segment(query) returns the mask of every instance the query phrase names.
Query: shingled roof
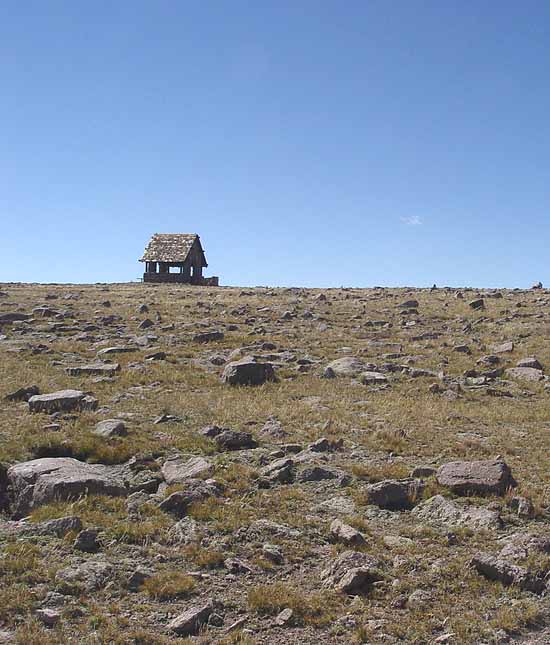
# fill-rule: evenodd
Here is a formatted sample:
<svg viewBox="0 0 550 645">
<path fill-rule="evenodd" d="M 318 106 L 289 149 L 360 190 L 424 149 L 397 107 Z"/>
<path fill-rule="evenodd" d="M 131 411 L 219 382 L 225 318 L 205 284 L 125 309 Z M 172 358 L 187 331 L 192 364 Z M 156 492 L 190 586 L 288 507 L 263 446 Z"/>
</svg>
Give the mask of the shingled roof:
<svg viewBox="0 0 550 645">
<path fill-rule="evenodd" d="M 184 262 L 187 258 L 196 241 L 203 257 L 203 266 L 207 266 L 206 259 L 201 245 L 199 236 L 196 234 L 160 234 L 158 233 L 153 235 L 144 252 L 141 262 L 157 262 L 180 263 Z"/>
</svg>

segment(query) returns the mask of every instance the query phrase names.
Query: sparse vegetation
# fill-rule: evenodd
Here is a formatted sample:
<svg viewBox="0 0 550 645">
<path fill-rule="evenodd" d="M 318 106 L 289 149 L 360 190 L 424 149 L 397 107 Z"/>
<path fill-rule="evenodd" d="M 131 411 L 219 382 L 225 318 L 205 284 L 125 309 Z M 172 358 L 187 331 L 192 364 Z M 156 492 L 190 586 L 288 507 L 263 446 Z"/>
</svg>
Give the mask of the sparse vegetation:
<svg viewBox="0 0 550 645">
<path fill-rule="evenodd" d="M 109 483 L 124 486 L 113 497 L 90 484 L 63 498 L 63 484 L 39 503 L 22 508 L 17 522 L 6 507 L 0 541 L 0 621 L 16 643 L 148 645 L 169 643 L 251 645 L 285 642 L 346 644 L 351 642 L 428 643 L 448 634 L 449 645 L 495 642 L 500 629 L 519 642 L 527 632 L 549 628 L 548 596 L 485 578 L 470 564 L 477 553 L 496 555 L 515 534 L 546 535 L 550 515 L 548 384 L 501 375 L 480 380 L 464 375 L 469 370 L 488 371 L 478 360 L 492 353 L 494 344 L 514 340 L 514 351 L 497 355 L 503 370 L 534 354 L 549 373 L 550 343 L 547 333 L 550 299 L 547 291 L 502 291 L 502 299 L 485 294 L 486 308 L 481 314 L 467 307 L 476 291 L 458 300 L 453 290 L 341 289 L 324 291 L 300 289 L 215 289 L 143 285 L 46 286 L 3 285 L 0 311 L 29 311 L 41 304 L 63 313 L 61 319 L 37 317 L 1 328 L 0 396 L 35 383 L 43 393 L 75 388 L 91 394 L 99 401 L 96 411 L 62 411 L 51 415 L 29 413 L 26 401 L 4 401 L 0 407 L 0 461 L 10 465 L 34 459 L 66 457 L 111 468 Z M 434 473 L 442 463 L 491 459 L 499 454 L 510 467 L 518 486 L 498 495 L 461 495 L 440 484 Z M 343 593 L 327 581 L 326 570 L 349 552 L 383 574 L 365 593 Z M 230 387 L 219 380 L 226 362 L 250 354 L 275 364 L 278 380 L 255 387 Z M 423 485 L 404 508 L 383 509 L 372 503 L 369 486 L 409 480 L 418 467 Z M 122 365 L 112 379 L 67 375 L 66 366 L 97 361 L 99 349 L 128 344 L 132 351 L 105 357 Z M 354 375 L 321 378 L 330 361 L 350 356 L 385 375 L 388 384 L 363 384 Z M 208 610 L 212 616 L 193 634 L 180 637 L 169 629 L 170 621 L 190 608 L 203 606 L 210 597 L 218 603 Z M 227 449 L 201 430 L 212 425 L 251 435 L 258 448 Z M 420 517 L 414 509 L 439 495 L 463 525 Z M 206 460 L 192 477 L 163 482 L 168 456 L 186 464 L 194 457 Z M 548 552 L 533 551 L 509 561 L 543 578 L 550 570 Z M 99 541 L 89 549 L 79 530 L 43 527 L 49 521 L 76 517 Z M 124 419 L 128 435 L 103 437 L 93 433 L 99 420 Z M 461 510 L 499 515 L 503 527 L 479 526 L 460 515 Z M 365 542 L 351 543 L 330 533 L 334 518 L 362 534 Z M 155 340 L 144 339 L 137 305 L 147 303 Z M 191 340 L 197 331 L 222 328 L 225 338 L 204 345 Z M 160 507 L 176 491 L 187 497 L 179 508 Z M 418 313 L 404 314 L 398 304 L 414 297 Z M 275 626 L 276 617 L 285 609 L 293 610 L 289 625 Z M 167 360 L 146 359 L 160 349 L 167 353 Z M 268 472 L 278 461 L 289 472 Z M 470 355 L 452 348 L 467 344 Z M 48 477 L 38 487 L 48 493 Z"/>
</svg>

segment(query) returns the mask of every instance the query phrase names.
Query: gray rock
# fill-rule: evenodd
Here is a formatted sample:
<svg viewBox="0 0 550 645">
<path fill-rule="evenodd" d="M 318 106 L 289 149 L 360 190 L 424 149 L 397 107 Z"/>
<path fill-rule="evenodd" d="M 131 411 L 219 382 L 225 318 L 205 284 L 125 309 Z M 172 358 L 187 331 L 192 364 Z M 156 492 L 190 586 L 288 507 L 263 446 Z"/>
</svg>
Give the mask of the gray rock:
<svg viewBox="0 0 550 645">
<path fill-rule="evenodd" d="M 97 352 L 98 357 L 121 353 L 126 353 L 135 352 L 136 348 L 132 347 L 122 346 L 114 346 L 112 347 L 107 347 L 102 349 Z"/>
<path fill-rule="evenodd" d="M 498 529 L 502 528 L 503 524 L 502 520 L 497 512 L 482 507 L 472 506 L 463 507 L 453 501 L 445 499 L 442 495 L 436 495 L 425 501 L 420 504 L 412 510 L 412 514 L 418 518 L 429 523 L 443 524 L 449 526 L 465 526 L 472 529 Z"/>
<path fill-rule="evenodd" d="M 237 431 L 229 429 L 225 429 L 214 437 L 214 441 L 220 449 L 229 451 L 253 448 L 257 447 L 257 443 L 251 434 L 247 432 Z"/>
<path fill-rule="evenodd" d="M 267 543 L 262 546 L 262 553 L 265 558 L 275 564 L 279 565 L 284 562 L 284 556 L 281 547 L 270 543 Z"/>
<path fill-rule="evenodd" d="M 25 314 L 21 312 L 7 312 L 0 315 L 0 325 L 8 323 L 16 322 L 20 322 L 29 320 L 33 317 L 29 314 Z"/>
<path fill-rule="evenodd" d="M 386 480 L 367 486 L 366 490 L 369 503 L 388 510 L 399 510 L 411 508 L 414 502 L 419 496 L 424 488 L 424 483 L 420 480 L 410 479 L 404 480 Z"/>
<path fill-rule="evenodd" d="M 388 381 L 387 377 L 383 374 L 378 372 L 372 371 L 363 371 L 359 376 L 359 380 L 362 384 L 367 385 L 382 385 L 387 383 Z"/>
<path fill-rule="evenodd" d="M 124 421 L 117 419 L 108 419 L 98 423 L 94 428 L 93 433 L 99 436 L 106 438 L 114 436 L 126 436 L 128 433 Z"/>
<path fill-rule="evenodd" d="M 42 412 L 49 413 L 62 411 L 67 412 L 72 411 L 95 410 L 98 403 L 96 399 L 78 390 L 63 390 L 47 394 L 31 396 L 28 402 L 30 412 Z"/>
<path fill-rule="evenodd" d="M 220 485 L 213 479 L 206 480 L 194 479 L 190 479 L 185 482 L 183 490 L 177 491 L 171 494 L 159 503 L 159 508 L 180 518 L 185 515 L 189 506 L 193 503 L 201 501 L 209 497 L 219 495 L 221 491 Z"/>
<path fill-rule="evenodd" d="M 95 364 L 80 365 L 67 367 L 65 371 L 71 376 L 94 376 L 98 375 L 105 376 L 111 376 L 120 371 L 120 365 L 117 363 L 93 363 Z"/>
<path fill-rule="evenodd" d="M 536 370 L 545 371 L 542 365 L 536 357 L 531 356 L 522 359 L 517 363 L 517 367 L 522 368 L 531 368 Z"/>
<path fill-rule="evenodd" d="M 480 299 L 475 299 L 469 302 L 469 307 L 472 309 L 476 310 L 480 310 L 485 309 L 485 303 L 483 299 L 479 298 Z"/>
<path fill-rule="evenodd" d="M 506 353 L 510 353 L 514 351 L 514 343 L 509 341 L 501 344 L 495 345 L 491 348 L 493 353 L 496 354 Z"/>
<path fill-rule="evenodd" d="M 348 546 L 360 546 L 366 544 L 366 540 L 363 534 L 356 529 L 338 519 L 334 519 L 330 526 L 331 535 L 334 540 Z"/>
<path fill-rule="evenodd" d="M 330 370 L 337 377 L 355 377 L 367 370 L 367 364 L 363 361 L 355 357 L 347 356 L 335 360 L 331 362 L 326 366 L 326 370 Z"/>
<path fill-rule="evenodd" d="M 168 543 L 175 545 L 187 545 L 198 541 L 200 537 L 200 527 L 196 520 L 190 517 L 185 517 L 177 522 L 174 526 L 172 526 L 168 533 Z"/>
<path fill-rule="evenodd" d="M 102 560 L 92 560 L 76 565 L 67 567 L 58 571 L 56 574 L 55 579 L 61 592 L 67 594 L 71 594 L 80 593 L 81 591 L 92 592 L 102 588 L 114 574 L 114 569 L 111 564 Z"/>
<path fill-rule="evenodd" d="M 77 536 L 72 546 L 77 550 L 91 553 L 99 550 L 100 546 L 98 539 L 99 529 L 92 528 L 88 528 L 81 531 Z"/>
<path fill-rule="evenodd" d="M 529 367 L 516 367 L 514 368 L 509 368 L 505 370 L 506 376 L 520 380 L 531 382 L 536 382 L 540 381 L 544 379 L 544 374 L 542 370 L 537 369 Z"/>
<path fill-rule="evenodd" d="M 328 568 L 321 572 L 321 578 L 325 587 L 331 587 L 344 593 L 354 594 L 363 593 L 375 582 L 382 580 L 382 576 L 379 570 L 379 564 L 377 560 L 371 556 L 357 551 L 345 551 L 338 556 L 330 565 Z"/>
<path fill-rule="evenodd" d="M 299 482 L 316 482 L 326 480 L 338 480 L 339 485 L 348 485 L 351 481 L 351 477 L 342 471 L 313 464 L 302 467 L 296 475 L 296 480 Z"/>
<path fill-rule="evenodd" d="M 265 362 L 257 362 L 254 358 L 249 356 L 237 361 L 230 362 L 224 368 L 221 379 L 225 383 L 231 385 L 260 385 L 268 381 L 275 381 L 276 379 L 274 368 L 271 363 Z"/>
<path fill-rule="evenodd" d="M 193 341 L 199 343 L 206 343 L 214 341 L 223 340 L 224 338 L 224 333 L 218 330 L 213 330 L 215 331 L 210 331 L 198 333 L 193 336 Z"/>
<path fill-rule="evenodd" d="M 71 532 L 80 531 L 82 528 L 82 523 L 79 517 L 75 516 L 68 516 L 37 523 L 25 522 L 7 522 L 2 526 L 2 530 L 8 535 L 19 536 L 54 536 L 60 538 Z"/>
<path fill-rule="evenodd" d="M 277 615 L 274 622 L 278 626 L 291 626 L 294 622 L 294 614 L 293 610 L 289 608 L 285 608 Z"/>
<path fill-rule="evenodd" d="M 58 623 L 61 618 L 61 614 L 58 610 L 49 608 L 44 608 L 36 610 L 35 615 L 42 623 L 48 627 L 54 627 Z"/>
<path fill-rule="evenodd" d="M 187 459 L 183 459 L 179 456 L 169 458 L 165 461 L 162 467 L 161 472 L 167 484 L 170 485 L 182 483 L 189 479 L 200 478 L 201 476 L 211 474 L 214 469 L 214 465 L 206 459 L 200 456 Z"/>
<path fill-rule="evenodd" d="M 39 388 L 35 385 L 31 385 L 33 386 L 24 387 L 6 395 L 5 399 L 9 401 L 28 401 L 32 396 L 39 395 Z"/>
<path fill-rule="evenodd" d="M 214 604 L 212 600 L 208 600 L 205 604 L 192 606 L 174 619 L 168 625 L 168 630 L 180 636 L 185 636 L 196 635 L 199 631 L 207 622 L 214 610 Z"/>
<path fill-rule="evenodd" d="M 482 461 L 460 462 L 449 462 L 438 469 L 436 477 L 439 484 L 451 490 L 455 493 L 461 495 L 477 494 L 482 495 L 490 494 L 503 495 L 511 487 L 515 487 L 516 483 L 512 476 L 511 470 L 505 462 L 500 460 L 486 460 Z"/>
<path fill-rule="evenodd" d="M 479 573 L 490 580 L 501 582 L 505 586 L 515 585 L 522 589 L 537 594 L 541 594 L 546 588 L 543 572 L 533 572 L 529 570 L 492 555 L 484 554 L 479 554 L 472 559 L 471 564 Z"/>
<path fill-rule="evenodd" d="M 71 500 L 87 494 L 92 494 L 112 496 L 127 495 L 127 489 L 119 468 L 97 464 L 90 464 L 71 458 L 42 458 L 13 465 L 8 470 L 7 476 L 11 486 L 13 499 L 12 509 L 15 517 L 22 517 L 35 507 L 57 500 Z"/>
</svg>

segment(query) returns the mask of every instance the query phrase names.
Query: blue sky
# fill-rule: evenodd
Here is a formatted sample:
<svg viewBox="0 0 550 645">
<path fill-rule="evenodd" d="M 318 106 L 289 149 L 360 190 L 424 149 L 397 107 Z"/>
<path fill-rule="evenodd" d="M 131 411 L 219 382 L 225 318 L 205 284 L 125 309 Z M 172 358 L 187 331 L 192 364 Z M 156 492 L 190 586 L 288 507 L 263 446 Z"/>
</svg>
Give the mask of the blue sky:
<svg viewBox="0 0 550 645">
<path fill-rule="evenodd" d="M 210 263 L 207 274 L 220 275 L 222 284 L 331 286 L 416 285 L 530 286 L 534 281 L 550 282 L 550 7 L 548 1 L 433 0 L 230 0 L 128 1 L 4 0 L 0 5 L 0 281 L 88 282 L 137 280 L 143 269 L 137 260 L 153 232 L 198 232 Z"/>
</svg>

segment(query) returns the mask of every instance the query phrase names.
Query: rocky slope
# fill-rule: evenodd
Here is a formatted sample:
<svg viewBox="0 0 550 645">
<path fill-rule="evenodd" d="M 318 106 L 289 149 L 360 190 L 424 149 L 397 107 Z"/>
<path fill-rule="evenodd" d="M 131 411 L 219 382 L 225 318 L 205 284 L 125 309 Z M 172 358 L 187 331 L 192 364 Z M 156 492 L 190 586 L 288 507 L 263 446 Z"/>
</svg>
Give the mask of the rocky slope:
<svg viewBox="0 0 550 645">
<path fill-rule="evenodd" d="M 252 289 L 133 285 L 49 286 L 0 284 L 0 643 L 210 643 L 229 644 L 470 643 L 547 642 L 550 617 L 550 293 L 542 289 L 503 291 L 383 289 Z"/>
</svg>

